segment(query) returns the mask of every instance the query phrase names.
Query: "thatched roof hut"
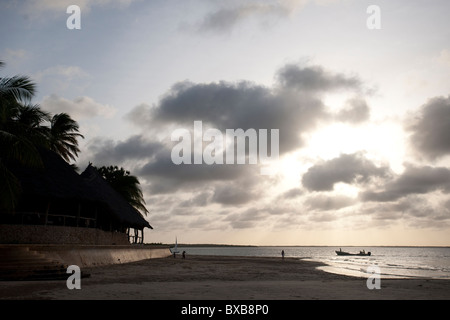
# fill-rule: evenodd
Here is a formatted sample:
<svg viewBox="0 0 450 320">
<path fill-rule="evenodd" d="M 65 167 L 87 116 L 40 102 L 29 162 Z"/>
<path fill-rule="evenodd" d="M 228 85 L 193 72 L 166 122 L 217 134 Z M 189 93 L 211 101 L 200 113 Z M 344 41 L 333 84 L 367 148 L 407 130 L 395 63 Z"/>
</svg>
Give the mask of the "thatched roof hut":
<svg viewBox="0 0 450 320">
<path fill-rule="evenodd" d="M 43 168 L 29 167 L 18 164 L 10 164 L 8 166 L 20 182 L 22 197 L 32 196 L 69 200 L 93 201 L 94 199 L 91 194 L 84 181 L 72 166 L 71 166 L 58 155 L 52 151 L 41 149 L 39 151 L 43 164 Z"/>
<path fill-rule="evenodd" d="M 92 193 L 91 196 L 95 197 L 99 201 L 105 203 L 118 220 L 122 223 L 130 227 L 137 229 L 142 229 L 146 227 L 152 229 L 152 227 L 143 217 L 139 211 L 138 211 L 132 206 L 117 192 L 116 192 L 91 164 L 85 170 L 81 175 L 83 179 L 89 186 Z"/>
<path fill-rule="evenodd" d="M 128 230 L 128 236 L 130 240 L 129 232 L 131 228 L 135 229 L 135 235 L 139 229 L 142 234 L 140 240 L 143 241 L 143 228 L 153 229 L 140 213 L 109 185 L 90 164 L 80 176 L 70 165 L 54 152 L 44 149 L 39 150 L 43 164 L 43 168 L 36 168 L 26 167 L 19 164 L 7 164 L 10 169 L 20 182 L 21 188 L 21 194 L 18 206 L 13 214 L 0 214 L 0 223 L 70 226 L 96 228 L 106 231 L 112 231 L 124 233 Z"/>
</svg>

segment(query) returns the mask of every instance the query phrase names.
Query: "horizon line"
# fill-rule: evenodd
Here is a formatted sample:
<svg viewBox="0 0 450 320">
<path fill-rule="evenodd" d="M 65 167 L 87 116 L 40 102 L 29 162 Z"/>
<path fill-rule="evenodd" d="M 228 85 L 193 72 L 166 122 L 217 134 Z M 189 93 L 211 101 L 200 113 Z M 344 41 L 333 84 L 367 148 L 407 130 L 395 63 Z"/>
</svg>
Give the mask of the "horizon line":
<svg viewBox="0 0 450 320">
<path fill-rule="evenodd" d="M 400 247 L 411 248 L 415 247 L 420 248 L 450 248 L 450 245 L 267 245 L 245 244 L 231 244 L 209 243 L 178 243 L 178 246 L 206 246 L 229 247 Z M 174 243 L 165 243 L 159 242 L 157 243 L 153 242 L 151 243 L 144 243 L 144 245 L 165 245 L 169 246 Z"/>
</svg>

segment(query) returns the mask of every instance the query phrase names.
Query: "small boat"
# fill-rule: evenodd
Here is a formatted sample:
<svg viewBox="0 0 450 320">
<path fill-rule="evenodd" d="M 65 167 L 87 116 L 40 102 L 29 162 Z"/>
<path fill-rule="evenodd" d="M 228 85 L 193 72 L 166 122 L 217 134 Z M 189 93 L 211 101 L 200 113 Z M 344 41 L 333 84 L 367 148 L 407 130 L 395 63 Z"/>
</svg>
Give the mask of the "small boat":
<svg viewBox="0 0 450 320">
<path fill-rule="evenodd" d="M 340 250 L 339 251 L 335 250 L 336 254 L 342 256 L 371 256 L 371 252 L 360 251 L 359 253 L 351 253 Z"/>
<path fill-rule="evenodd" d="M 177 239 L 176 237 L 175 246 L 172 248 L 170 248 L 171 253 L 174 254 L 179 253 L 177 246 Z"/>
</svg>

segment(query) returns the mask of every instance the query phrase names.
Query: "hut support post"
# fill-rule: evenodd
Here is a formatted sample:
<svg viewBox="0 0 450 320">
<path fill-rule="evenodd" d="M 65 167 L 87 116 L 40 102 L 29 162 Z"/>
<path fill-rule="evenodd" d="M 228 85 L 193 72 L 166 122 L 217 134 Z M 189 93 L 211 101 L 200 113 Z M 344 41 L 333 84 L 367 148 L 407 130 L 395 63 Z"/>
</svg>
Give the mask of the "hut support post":
<svg viewBox="0 0 450 320">
<path fill-rule="evenodd" d="M 97 228 L 97 223 L 98 213 L 98 209 L 96 205 L 95 208 L 95 212 L 94 219 L 95 217 L 94 222 L 94 228 Z"/>
<path fill-rule="evenodd" d="M 81 203 L 78 203 L 77 213 L 76 220 L 76 226 L 79 227 L 79 223 L 81 210 Z"/>
<path fill-rule="evenodd" d="M 47 207 L 45 213 L 44 221 L 44 225 L 47 225 L 48 221 L 48 217 L 51 203 L 50 200 L 47 205 Z"/>
</svg>

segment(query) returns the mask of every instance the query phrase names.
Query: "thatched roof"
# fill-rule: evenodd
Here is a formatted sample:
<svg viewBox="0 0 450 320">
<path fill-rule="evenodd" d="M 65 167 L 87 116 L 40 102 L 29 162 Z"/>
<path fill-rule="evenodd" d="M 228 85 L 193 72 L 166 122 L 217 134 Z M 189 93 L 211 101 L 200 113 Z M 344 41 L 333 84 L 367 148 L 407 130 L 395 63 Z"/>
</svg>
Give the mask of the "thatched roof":
<svg viewBox="0 0 450 320">
<path fill-rule="evenodd" d="M 109 184 L 98 172 L 92 165 L 89 165 L 81 175 L 85 182 L 89 185 L 92 192 L 92 196 L 106 204 L 120 222 L 125 223 L 131 227 L 139 229 L 146 227 L 153 229 L 149 223 L 145 220 L 139 211 L 138 211 L 132 206 L 117 192 L 112 188 Z"/>
<path fill-rule="evenodd" d="M 91 165 L 80 175 L 64 160 L 58 155 L 51 151 L 42 149 L 39 150 L 43 164 L 43 168 L 33 168 L 22 166 L 18 164 L 12 164 L 8 166 L 20 182 L 22 190 L 22 196 L 25 198 L 31 196 L 52 199 L 72 200 L 84 202 L 101 203 L 106 206 L 110 214 L 125 226 L 140 229 L 147 227 L 153 229 L 137 210 L 133 207 L 105 181 Z"/>
<path fill-rule="evenodd" d="M 39 151 L 43 164 L 43 168 L 28 167 L 17 164 L 10 164 L 8 166 L 20 182 L 23 195 L 30 195 L 50 198 L 83 200 L 94 201 L 84 181 L 80 177 L 73 167 L 71 166 L 58 155 L 52 151 L 41 149 Z"/>
</svg>

